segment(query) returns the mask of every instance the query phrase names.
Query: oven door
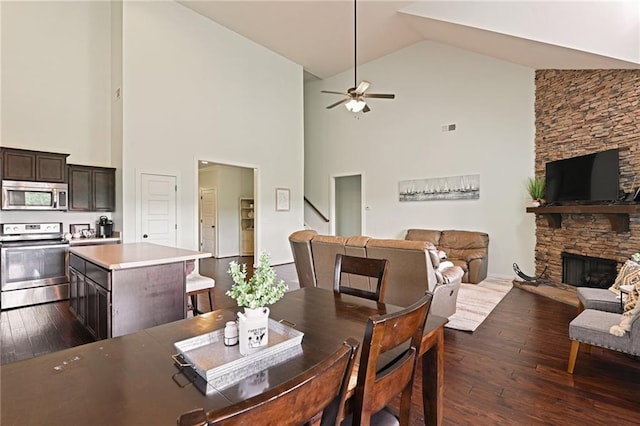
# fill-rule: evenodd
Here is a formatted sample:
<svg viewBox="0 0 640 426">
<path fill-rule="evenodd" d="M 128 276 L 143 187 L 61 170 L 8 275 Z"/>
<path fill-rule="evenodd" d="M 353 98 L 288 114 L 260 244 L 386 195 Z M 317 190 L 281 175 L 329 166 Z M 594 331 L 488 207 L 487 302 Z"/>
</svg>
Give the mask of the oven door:
<svg viewBox="0 0 640 426">
<path fill-rule="evenodd" d="M 51 242 L 36 241 L 32 242 L 18 242 L 2 243 L 0 250 L 0 264 L 2 265 L 0 273 L 0 283 L 2 292 L 7 291 L 24 289 L 59 284 L 68 282 L 68 244 L 59 241 Z"/>
</svg>

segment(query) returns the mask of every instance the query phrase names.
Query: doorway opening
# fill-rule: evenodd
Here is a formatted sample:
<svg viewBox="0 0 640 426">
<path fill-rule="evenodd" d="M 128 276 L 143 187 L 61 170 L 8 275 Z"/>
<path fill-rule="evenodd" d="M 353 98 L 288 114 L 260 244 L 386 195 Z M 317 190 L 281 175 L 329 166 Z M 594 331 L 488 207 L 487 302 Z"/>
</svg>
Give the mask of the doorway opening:
<svg viewBox="0 0 640 426">
<path fill-rule="evenodd" d="M 218 258 L 252 255 L 255 251 L 257 220 L 256 214 L 257 206 L 255 199 L 255 182 L 257 171 L 253 168 L 212 162 L 201 159 L 198 163 L 198 237 L 200 250 L 212 253 L 213 257 Z"/>
<path fill-rule="evenodd" d="M 332 213 L 331 230 L 333 235 L 340 235 L 344 236 L 355 235 L 362 235 L 363 231 L 363 222 L 362 174 L 350 174 L 352 175 L 332 176 Z"/>
</svg>

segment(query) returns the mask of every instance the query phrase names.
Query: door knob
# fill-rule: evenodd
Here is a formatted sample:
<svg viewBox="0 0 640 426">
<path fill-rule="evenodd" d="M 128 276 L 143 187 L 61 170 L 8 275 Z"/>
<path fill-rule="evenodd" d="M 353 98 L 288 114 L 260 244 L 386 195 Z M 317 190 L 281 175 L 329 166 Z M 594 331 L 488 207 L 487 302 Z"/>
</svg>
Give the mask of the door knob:
<svg viewBox="0 0 640 426">
<path fill-rule="evenodd" d="M 215 228 L 215 225 L 212 225 L 211 228 Z"/>
<path fill-rule="evenodd" d="M 144 234 L 143 237 L 144 238 L 148 238 L 148 234 Z"/>
</svg>

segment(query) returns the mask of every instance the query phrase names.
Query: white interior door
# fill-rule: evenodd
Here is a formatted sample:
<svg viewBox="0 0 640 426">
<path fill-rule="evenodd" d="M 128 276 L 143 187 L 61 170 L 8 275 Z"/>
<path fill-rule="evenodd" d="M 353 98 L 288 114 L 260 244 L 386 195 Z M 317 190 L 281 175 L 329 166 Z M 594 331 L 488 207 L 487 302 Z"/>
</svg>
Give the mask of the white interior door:
<svg viewBox="0 0 640 426">
<path fill-rule="evenodd" d="M 217 257 L 216 245 L 217 237 L 217 191 L 214 187 L 207 189 L 201 189 L 200 194 L 200 247 L 202 251 L 212 253 L 214 257 Z"/>
<path fill-rule="evenodd" d="M 177 215 L 176 211 L 177 185 L 177 180 L 176 176 L 150 174 L 141 173 L 140 178 L 140 233 L 136 241 L 150 242 L 173 247 L 177 246 Z"/>
</svg>

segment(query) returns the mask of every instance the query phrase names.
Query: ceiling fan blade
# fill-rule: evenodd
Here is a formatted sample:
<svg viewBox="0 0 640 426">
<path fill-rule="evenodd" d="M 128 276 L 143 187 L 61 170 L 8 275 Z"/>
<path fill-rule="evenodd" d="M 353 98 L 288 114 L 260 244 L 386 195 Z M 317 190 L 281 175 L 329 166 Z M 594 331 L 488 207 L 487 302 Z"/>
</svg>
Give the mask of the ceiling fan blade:
<svg viewBox="0 0 640 426">
<path fill-rule="evenodd" d="M 370 111 L 371 110 L 368 105 L 365 105 L 365 106 L 362 111 L 364 113 L 366 113 Z"/>
<path fill-rule="evenodd" d="M 343 92 L 331 91 L 322 90 L 321 93 L 336 94 L 342 95 L 346 95 L 347 94 Z"/>
<path fill-rule="evenodd" d="M 364 80 L 357 86 L 356 90 L 355 88 L 355 93 L 359 95 L 361 95 L 367 90 L 370 85 L 370 83 Z"/>
<path fill-rule="evenodd" d="M 349 97 L 347 97 L 326 107 L 326 109 L 330 109 L 347 102 L 352 99 Z"/>
<path fill-rule="evenodd" d="M 366 98 L 372 98 L 389 99 L 393 99 L 395 98 L 395 94 L 376 94 L 372 93 L 370 94 L 364 93 L 366 94 L 361 95 Z"/>
</svg>

